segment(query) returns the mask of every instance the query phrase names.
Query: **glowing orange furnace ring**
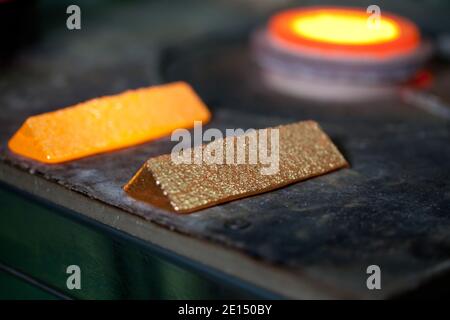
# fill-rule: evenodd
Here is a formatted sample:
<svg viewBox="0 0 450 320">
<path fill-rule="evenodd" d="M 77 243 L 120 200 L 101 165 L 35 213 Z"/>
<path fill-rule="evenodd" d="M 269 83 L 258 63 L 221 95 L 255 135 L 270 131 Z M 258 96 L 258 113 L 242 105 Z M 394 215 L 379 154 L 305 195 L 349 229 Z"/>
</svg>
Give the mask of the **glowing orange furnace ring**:
<svg viewBox="0 0 450 320">
<path fill-rule="evenodd" d="M 272 89 L 292 96 L 334 101 L 343 101 L 375 98 L 394 94 L 397 88 L 412 78 L 422 69 L 432 52 L 431 43 L 422 40 L 418 28 L 410 21 L 392 14 L 383 12 L 377 21 L 363 8 L 331 7 L 308 7 L 291 9 L 277 13 L 261 28 L 254 31 L 251 40 L 252 54 L 261 72 L 262 80 Z"/>
<path fill-rule="evenodd" d="M 379 21 L 386 29 L 378 31 L 378 36 L 374 31 L 372 42 L 370 38 L 371 34 L 367 24 L 363 27 L 361 21 L 366 23 L 370 15 L 362 9 L 327 7 L 313 7 L 309 8 L 300 8 L 283 11 L 273 16 L 270 20 L 268 26 L 269 35 L 274 41 L 305 53 L 309 52 L 313 54 L 319 53 L 324 55 L 354 58 L 362 57 L 379 58 L 390 58 L 407 54 L 417 49 L 421 45 L 420 33 L 413 23 L 403 18 L 390 14 L 382 14 Z M 345 30 L 350 31 L 347 38 L 342 35 Z M 362 33 L 368 31 L 365 39 L 361 37 Z M 344 29 L 340 34 L 336 27 Z M 337 33 L 333 39 L 332 32 Z M 305 28 L 299 31 L 299 26 Z M 357 28 L 352 29 L 352 24 Z M 362 29 L 367 26 L 367 31 Z M 360 37 L 356 36 L 359 31 Z"/>
</svg>

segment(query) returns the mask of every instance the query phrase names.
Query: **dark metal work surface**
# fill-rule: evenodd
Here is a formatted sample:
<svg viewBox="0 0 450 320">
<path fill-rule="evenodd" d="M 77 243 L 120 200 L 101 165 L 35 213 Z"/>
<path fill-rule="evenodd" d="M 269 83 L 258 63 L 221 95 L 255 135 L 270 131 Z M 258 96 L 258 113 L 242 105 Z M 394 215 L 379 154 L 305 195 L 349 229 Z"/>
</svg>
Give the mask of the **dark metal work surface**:
<svg viewBox="0 0 450 320">
<path fill-rule="evenodd" d="M 436 118 L 401 102 L 399 97 L 381 98 L 377 101 L 348 104 L 323 104 L 287 98 L 269 91 L 260 80 L 259 73 L 245 39 L 224 40 L 222 46 L 207 41 L 201 46 L 210 49 L 200 54 L 192 46 L 172 51 L 163 68 L 167 81 L 183 79 L 193 84 L 206 100 L 214 102 L 218 109 L 224 110 L 233 117 L 235 126 L 254 127 L 311 119 L 318 121 L 350 162 L 351 168 L 308 181 L 234 205 L 243 207 L 241 219 L 248 219 L 250 225 L 238 235 L 223 230 L 222 232 L 245 243 L 244 250 L 288 266 L 305 268 L 317 275 L 322 273 L 348 283 L 358 284 L 357 277 L 367 265 L 376 264 L 381 265 L 386 286 L 401 282 L 416 285 L 421 277 L 436 268 L 448 269 L 450 254 L 450 128 L 448 120 Z M 450 67 L 440 64 L 437 79 L 438 93 L 443 96 L 448 94 L 443 88 L 450 88 Z"/>
<path fill-rule="evenodd" d="M 165 23 L 157 20 L 151 30 L 142 31 L 147 26 L 134 22 L 111 40 L 101 23 L 87 32 L 66 36 L 53 35 L 59 46 L 46 44 L 23 55 L 16 68 L 0 78 L 0 103 L 2 110 L 0 117 L 1 161 L 7 164 L 128 212 L 177 232 L 223 245 L 298 275 L 298 282 L 305 278 L 311 279 L 321 286 L 348 296 L 364 297 L 371 295 L 389 296 L 416 287 L 432 274 L 450 270 L 450 132 L 448 123 L 405 104 L 396 98 L 382 99 L 376 102 L 351 105 L 325 105 L 282 97 L 265 89 L 257 80 L 259 76 L 252 62 L 246 44 L 247 34 L 234 26 L 238 38 L 199 42 L 171 51 L 163 51 L 175 36 L 169 32 L 162 43 L 149 40 L 156 37 L 157 26 Z M 42 165 L 13 155 L 4 147 L 7 140 L 27 116 L 72 104 L 86 99 L 127 89 L 171 80 L 186 80 L 194 86 L 213 111 L 213 121 L 207 126 L 222 128 L 259 128 L 308 119 L 317 120 L 350 162 L 352 167 L 268 193 L 232 202 L 188 215 L 179 215 L 158 209 L 131 199 L 121 188 L 148 157 L 170 152 L 172 144 L 168 138 L 112 153 L 92 157 L 60 165 Z M 366 287 L 366 267 L 372 264 L 380 265 L 382 272 L 383 292 L 369 292 Z M 220 16 L 222 20 L 232 17 L 236 12 L 224 12 L 222 7 L 213 8 L 194 2 L 203 12 L 200 18 L 206 26 Z M 174 1 L 175 9 L 156 4 L 157 9 L 175 19 L 182 5 Z M 450 86 L 448 67 L 441 66 L 440 84 L 444 89 Z M 139 17 L 140 11 L 122 11 L 113 17 Z M 172 32 L 183 30 L 183 21 L 179 21 Z M 127 32 L 141 31 L 128 38 Z M 203 34 L 199 31 L 190 37 Z"/>
</svg>

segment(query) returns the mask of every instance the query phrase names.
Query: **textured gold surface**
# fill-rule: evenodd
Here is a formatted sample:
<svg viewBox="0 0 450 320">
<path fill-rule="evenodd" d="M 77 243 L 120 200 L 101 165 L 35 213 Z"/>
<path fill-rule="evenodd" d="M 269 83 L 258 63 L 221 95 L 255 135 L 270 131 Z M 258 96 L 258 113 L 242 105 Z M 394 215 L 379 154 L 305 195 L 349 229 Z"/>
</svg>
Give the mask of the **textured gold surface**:
<svg viewBox="0 0 450 320">
<path fill-rule="evenodd" d="M 129 195 L 157 206 L 183 213 L 190 212 L 239 198 L 264 192 L 348 166 L 345 159 L 327 136 L 314 121 L 305 121 L 287 125 L 276 127 L 279 131 L 279 171 L 272 175 L 263 175 L 260 169 L 268 166 L 260 163 L 254 164 L 175 164 L 171 159 L 170 154 L 149 159 L 124 188 Z M 228 137 L 223 140 L 219 140 L 212 142 L 226 146 L 230 144 L 245 141 L 234 137 Z M 195 155 L 200 147 L 203 151 L 207 145 L 203 145 L 190 150 Z M 248 157 L 248 147 L 245 153 Z"/>
</svg>

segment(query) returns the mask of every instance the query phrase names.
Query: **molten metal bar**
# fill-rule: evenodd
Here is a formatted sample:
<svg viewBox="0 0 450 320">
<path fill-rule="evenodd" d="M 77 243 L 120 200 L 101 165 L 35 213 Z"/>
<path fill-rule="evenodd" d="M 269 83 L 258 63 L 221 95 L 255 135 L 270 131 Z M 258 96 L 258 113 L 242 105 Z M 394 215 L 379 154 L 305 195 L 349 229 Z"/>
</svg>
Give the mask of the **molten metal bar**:
<svg viewBox="0 0 450 320">
<path fill-rule="evenodd" d="M 28 118 L 22 126 L 9 141 L 9 149 L 18 154 L 45 163 L 58 163 L 63 162 L 131 146 L 161 137 L 171 133 L 176 128 L 192 128 L 195 121 L 207 122 L 210 118 L 210 112 L 188 84 L 182 82 L 174 83 L 129 91 L 116 95 L 94 99 L 74 106 Z"/>
</svg>

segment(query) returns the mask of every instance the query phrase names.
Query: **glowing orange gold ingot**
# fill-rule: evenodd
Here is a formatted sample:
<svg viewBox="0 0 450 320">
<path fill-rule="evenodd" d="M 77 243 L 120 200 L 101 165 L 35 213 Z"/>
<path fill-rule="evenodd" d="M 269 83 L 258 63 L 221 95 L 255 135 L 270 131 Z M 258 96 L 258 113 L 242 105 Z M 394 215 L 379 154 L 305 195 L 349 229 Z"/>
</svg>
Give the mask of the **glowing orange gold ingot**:
<svg viewBox="0 0 450 320">
<path fill-rule="evenodd" d="M 208 109 L 189 85 L 183 82 L 169 84 L 128 91 L 121 94 L 94 99 L 63 109 L 30 117 L 25 122 L 9 141 L 8 146 L 14 153 L 45 163 L 59 163 L 135 145 L 167 135 L 177 128 L 192 128 L 195 121 L 207 122 L 210 118 L 210 113 Z"/>
<path fill-rule="evenodd" d="M 420 33 L 413 23 L 403 18 L 390 14 L 382 14 L 378 22 L 370 20 L 370 15 L 361 9 L 328 7 L 312 7 L 287 10 L 274 15 L 269 22 L 269 33 L 272 39 L 293 49 L 307 53 L 317 54 L 318 53 L 330 56 L 341 56 L 353 58 L 361 57 L 376 58 L 386 58 L 409 53 L 420 46 Z"/>
</svg>

